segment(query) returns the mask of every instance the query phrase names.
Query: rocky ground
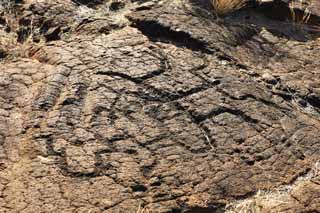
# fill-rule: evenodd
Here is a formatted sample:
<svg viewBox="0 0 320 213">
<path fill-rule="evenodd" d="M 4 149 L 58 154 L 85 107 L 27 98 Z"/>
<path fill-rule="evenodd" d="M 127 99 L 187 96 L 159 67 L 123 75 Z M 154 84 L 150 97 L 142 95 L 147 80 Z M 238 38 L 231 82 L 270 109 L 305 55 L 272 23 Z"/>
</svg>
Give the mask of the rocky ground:
<svg viewBox="0 0 320 213">
<path fill-rule="evenodd" d="M 316 0 L 302 6 L 301 1 L 284 1 L 246 8 L 223 17 L 216 17 L 210 4 L 206 0 L 136 1 L 35 0 L 13 1 L 5 0 L 0 2 L 0 153 L 0 212 L 81 212 L 85 213 L 152 212 L 194 213 L 225 212 L 320 212 L 320 26 L 320 6 Z"/>
</svg>

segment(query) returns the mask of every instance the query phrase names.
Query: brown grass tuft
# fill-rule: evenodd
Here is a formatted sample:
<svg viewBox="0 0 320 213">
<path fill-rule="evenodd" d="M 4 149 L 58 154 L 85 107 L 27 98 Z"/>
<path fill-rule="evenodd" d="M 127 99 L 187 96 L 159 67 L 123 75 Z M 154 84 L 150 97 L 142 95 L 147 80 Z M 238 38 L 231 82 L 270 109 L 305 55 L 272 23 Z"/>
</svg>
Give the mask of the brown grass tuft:
<svg viewBox="0 0 320 213">
<path fill-rule="evenodd" d="M 236 10 L 238 10 L 246 6 L 249 1 L 250 0 L 211 0 L 213 6 L 217 15 L 223 15 L 232 12 Z"/>
</svg>

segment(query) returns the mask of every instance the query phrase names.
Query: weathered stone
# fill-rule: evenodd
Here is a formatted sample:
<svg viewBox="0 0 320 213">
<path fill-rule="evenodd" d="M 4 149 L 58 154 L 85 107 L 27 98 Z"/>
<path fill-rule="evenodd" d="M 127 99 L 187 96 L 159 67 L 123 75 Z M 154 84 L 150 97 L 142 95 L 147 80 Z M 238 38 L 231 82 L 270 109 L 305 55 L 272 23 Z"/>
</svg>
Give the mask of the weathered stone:
<svg viewBox="0 0 320 213">
<path fill-rule="evenodd" d="M 228 203 L 248 197 L 260 190 L 266 190 L 289 184 L 308 171 L 314 162 L 320 159 L 320 89 L 319 54 L 320 46 L 319 33 L 306 29 L 313 26 L 320 9 L 318 4 L 313 5 L 312 22 L 300 25 L 264 15 L 273 11 L 266 8 L 247 8 L 218 20 L 208 11 L 192 1 L 123 1 L 121 6 L 112 5 L 112 13 L 107 9 L 112 2 L 96 1 L 88 6 L 86 1 L 33 1 L 24 1 L 16 6 L 20 27 L 9 33 L 16 33 L 28 54 L 18 55 L 8 50 L 0 63 L 0 162 L 0 209 L 4 212 L 135 212 L 144 208 L 157 212 L 208 212 L 223 211 Z M 282 208 L 289 212 L 319 211 L 319 182 L 311 182 L 292 191 L 290 203 Z M 35 31 L 32 46 L 28 46 L 23 28 L 30 29 L 31 20 Z"/>
</svg>

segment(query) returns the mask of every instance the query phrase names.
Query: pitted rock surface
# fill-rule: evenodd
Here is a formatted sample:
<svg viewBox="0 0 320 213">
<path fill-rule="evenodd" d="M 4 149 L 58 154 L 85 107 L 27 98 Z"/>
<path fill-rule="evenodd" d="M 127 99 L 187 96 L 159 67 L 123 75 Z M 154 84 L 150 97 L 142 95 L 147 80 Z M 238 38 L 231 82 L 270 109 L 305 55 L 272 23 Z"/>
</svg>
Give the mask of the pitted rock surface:
<svg viewBox="0 0 320 213">
<path fill-rule="evenodd" d="M 259 190 L 270 189 L 293 182 L 300 176 L 309 171 L 314 162 L 320 160 L 320 107 L 319 34 L 307 30 L 309 24 L 298 24 L 269 18 L 257 9 L 250 8 L 234 13 L 222 20 L 217 20 L 198 5 L 186 2 L 180 4 L 176 2 L 154 3 L 150 1 L 124 1 L 125 7 L 97 16 L 111 2 L 97 1 L 90 6 L 84 1 L 25 1 L 18 5 L 21 29 L 29 29 L 28 24 L 32 19 L 39 30 L 35 35 L 35 40 L 45 40 L 29 48 L 27 58 L 5 57 L 0 64 L 0 208 L 2 212 L 137 212 L 141 206 L 153 212 L 223 212 L 229 202 L 251 196 Z M 293 203 L 287 206 L 283 212 L 319 212 L 319 182 L 313 182 L 292 191 Z M 312 11 L 314 20 L 320 8 L 315 5 Z M 17 34 L 29 31 L 17 30 Z"/>
</svg>

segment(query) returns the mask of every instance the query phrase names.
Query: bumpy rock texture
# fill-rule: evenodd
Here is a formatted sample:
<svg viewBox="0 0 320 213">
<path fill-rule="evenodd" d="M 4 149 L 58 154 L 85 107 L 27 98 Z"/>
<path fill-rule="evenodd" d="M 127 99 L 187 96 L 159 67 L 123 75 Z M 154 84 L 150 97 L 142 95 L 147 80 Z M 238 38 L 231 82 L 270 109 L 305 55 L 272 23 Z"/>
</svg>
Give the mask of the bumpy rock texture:
<svg viewBox="0 0 320 213">
<path fill-rule="evenodd" d="M 12 51 L 0 42 L 0 188 L 0 212 L 136 212 L 143 207 L 154 212 L 223 212 L 228 203 L 249 197 L 259 190 L 270 190 L 293 183 L 298 177 L 308 172 L 314 163 L 320 159 L 320 44 L 318 28 L 320 9 L 319 3 L 312 5 L 309 23 L 305 24 L 288 21 L 290 14 L 286 2 L 278 5 L 270 4 L 244 10 L 216 19 L 206 1 L 185 2 L 173 1 L 77 1 L 65 0 L 53 1 L 27 0 L 4 5 L 2 9 L 12 9 L 9 17 L 17 19 L 10 22 L 4 17 L 10 13 L 2 13 L 0 32 L 3 37 L 16 35 L 17 47 L 25 52 L 16 56 L 17 50 Z M 294 203 L 287 205 L 283 212 L 320 212 L 320 182 L 315 181 L 304 187 L 296 188 L 292 193 Z M 302 10 L 297 7 L 295 13 L 299 14 Z"/>
</svg>

